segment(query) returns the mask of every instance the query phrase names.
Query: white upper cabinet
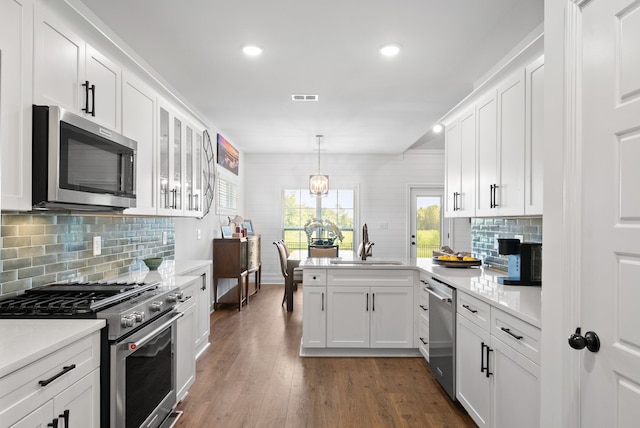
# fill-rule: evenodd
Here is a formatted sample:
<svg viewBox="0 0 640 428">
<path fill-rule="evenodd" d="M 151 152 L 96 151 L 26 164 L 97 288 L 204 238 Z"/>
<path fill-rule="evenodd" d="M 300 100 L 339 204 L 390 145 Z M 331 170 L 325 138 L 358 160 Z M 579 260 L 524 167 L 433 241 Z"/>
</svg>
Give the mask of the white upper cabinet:
<svg viewBox="0 0 640 428">
<path fill-rule="evenodd" d="M 446 178 L 445 182 L 446 202 L 446 216 L 451 217 L 473 217 L 475 213 L 475 165 L 476 129 L 475 110 L 471 108 L 465 112 L 454 122 L 446 126 L 445 142 L 446 150 Z"/>
<path fill-rule="evenodd" d="M 543 129 L 544 58 L 540 57 L 528 66 L 521 68 L 493 88 L 475 95 L 462 112 L 453 118 L 446 127 L 445 144 L 446 172 L 446 206 L 445 214 L 449 217 L 480 217 L 542 215 L 543 161 L 542 147 Z"/>
<path fill-rule="evenodd" d="M 1 55 L 0 68 L 0 140 L 2 184 L 1 192 L 1 206 L 3 210 L 31 210 L 31 130 L 33 26 L 33 0 L 3 0 L 0 4 L 0 51 Z"/>
<path fill-rule="evenodd" d="M 494 205 L 495 186 L 497 182 L 497 156 L 498 148 L 497 125 L 497 105 L 496 90 L 489 93 L 476 104 L 477 128 L 477 168 L 476 215 L 481 216 L 493 215 Z"/>
<path fill-rule="evenodd" d="M 122 122 L 123 134 L 137 141 L 136 172 L 136 208 L 125 210 L 124 214 L 141 215 L 155 215 L 157 211 L 157 203 L 158 199 L 154 177 L 157 167 L 154 161 L 156 152 L 155 140 L 156 130 L 156 93 L 148 86 L 134 75 L 125 70 L 123 74 L 122 115 Z"/>
<path fill-rule="evenodd" d="M 544 115 L 544 58 L 541 57 L 526 67 L 526 106 L 525 163 L 525 215 L 542 215 L 543 211 L 543 161 Z"/>
<path fill-rule="evenodd" d="M 156 178 L 158 201 L 158 215 L 202 217 L 202 197 L 201 193 L 202 181 L 202 156 L 203 132 L 200 128 L 196 128 L 187 118 L 165 102 L 160 102 L 158 110 L 158 148 L 157 165 L 158 174 Z"/>
<path fill-rule="evenodd" d="M 499 168 L 497 172 L 498 182 L 496 183 L 497 187 L 494 193 L 494 203 L 498 216 L 524 215 L 524 190 L 525 116 L 525 79 L 524 70 L 514 75 L 498 88 L 498 142 L 499 146 L 498 159 Z"/>
<path fill-rule="evenodd" d="M 44 6 L 38 6 L 35 11 L 34 44 L 34 99 L 36 104 L 60 106 L 118 132 L 121 132 L 120 115 L 121 97 L 121 69 L 111 60 L 94 49 L 83 39 L 69 28 Z"/>
</svg>

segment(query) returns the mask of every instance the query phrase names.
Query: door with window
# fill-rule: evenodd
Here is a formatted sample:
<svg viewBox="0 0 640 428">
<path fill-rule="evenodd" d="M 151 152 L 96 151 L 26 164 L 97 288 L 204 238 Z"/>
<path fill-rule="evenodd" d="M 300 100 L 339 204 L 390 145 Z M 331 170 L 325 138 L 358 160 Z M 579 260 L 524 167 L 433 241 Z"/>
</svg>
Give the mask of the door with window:
<svg viewBox="0 0 640 428">
<path fill-rule="evenodd" d="M 411 258 L 431 258 L 434 250 L 438 250 L 442 245 L 446 244 L 448 234 L 446 233 L 448 221 L 443 217 L 443 188 L 412 187 L 411 190 L 410 246 L 409 253 Z"/>
</svg>

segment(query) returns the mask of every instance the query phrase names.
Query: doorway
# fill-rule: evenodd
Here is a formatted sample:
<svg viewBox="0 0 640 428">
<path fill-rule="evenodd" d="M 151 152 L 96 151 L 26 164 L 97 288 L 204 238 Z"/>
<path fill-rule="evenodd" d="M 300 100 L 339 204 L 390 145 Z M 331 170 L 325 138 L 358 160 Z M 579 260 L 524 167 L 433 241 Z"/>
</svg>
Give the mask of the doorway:
<svg viewBox="0 0 640 428">
<path fill-rule="evenodd" d="M 448 220 L 444 218 L 443 211 L 443 204 L 444 190 L 440 187 L 411 187 L 410 190 L 411 210 L 410 208 L 409 254 L 411 258 L 432 258 L 434 250 L 439 250 L 442 245 L 447 245 L 448 241 Z"/>
</svg>

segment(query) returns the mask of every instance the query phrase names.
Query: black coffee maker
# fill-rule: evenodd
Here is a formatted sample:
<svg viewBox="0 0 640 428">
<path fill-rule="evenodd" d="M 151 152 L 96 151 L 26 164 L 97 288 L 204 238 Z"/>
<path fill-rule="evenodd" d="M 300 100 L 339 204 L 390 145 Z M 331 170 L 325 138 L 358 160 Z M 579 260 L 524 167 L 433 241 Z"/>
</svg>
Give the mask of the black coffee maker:
<svg viewBox="0 0 640 428">
<path fill-rule="evenodd" d="M 498 283 L 506 285 L 541 285 L 542 259 L 542 243 L 522 242 L 518 239 L 498 239 L 498 252 L 502 255 L 508 255 L 508 277 L 498 277 Z"/>
</svg>

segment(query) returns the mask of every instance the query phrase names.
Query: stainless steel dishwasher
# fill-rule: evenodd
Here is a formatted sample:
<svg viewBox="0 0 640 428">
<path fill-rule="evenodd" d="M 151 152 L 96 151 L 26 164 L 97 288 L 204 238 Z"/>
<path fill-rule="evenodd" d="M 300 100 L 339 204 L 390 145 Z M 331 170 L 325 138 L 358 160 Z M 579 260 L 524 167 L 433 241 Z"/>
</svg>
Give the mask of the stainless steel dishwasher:
<svg viewBox="0 0 640 428">
<path fill-rule="evenodd" d="M 434 277 L 429 277 L 427 281 L 426 290 L 429 294 L 429 365 L 431 371 L 451 398 L 455 401 L 455 334 L 456 290 Z"/>
</svg>

